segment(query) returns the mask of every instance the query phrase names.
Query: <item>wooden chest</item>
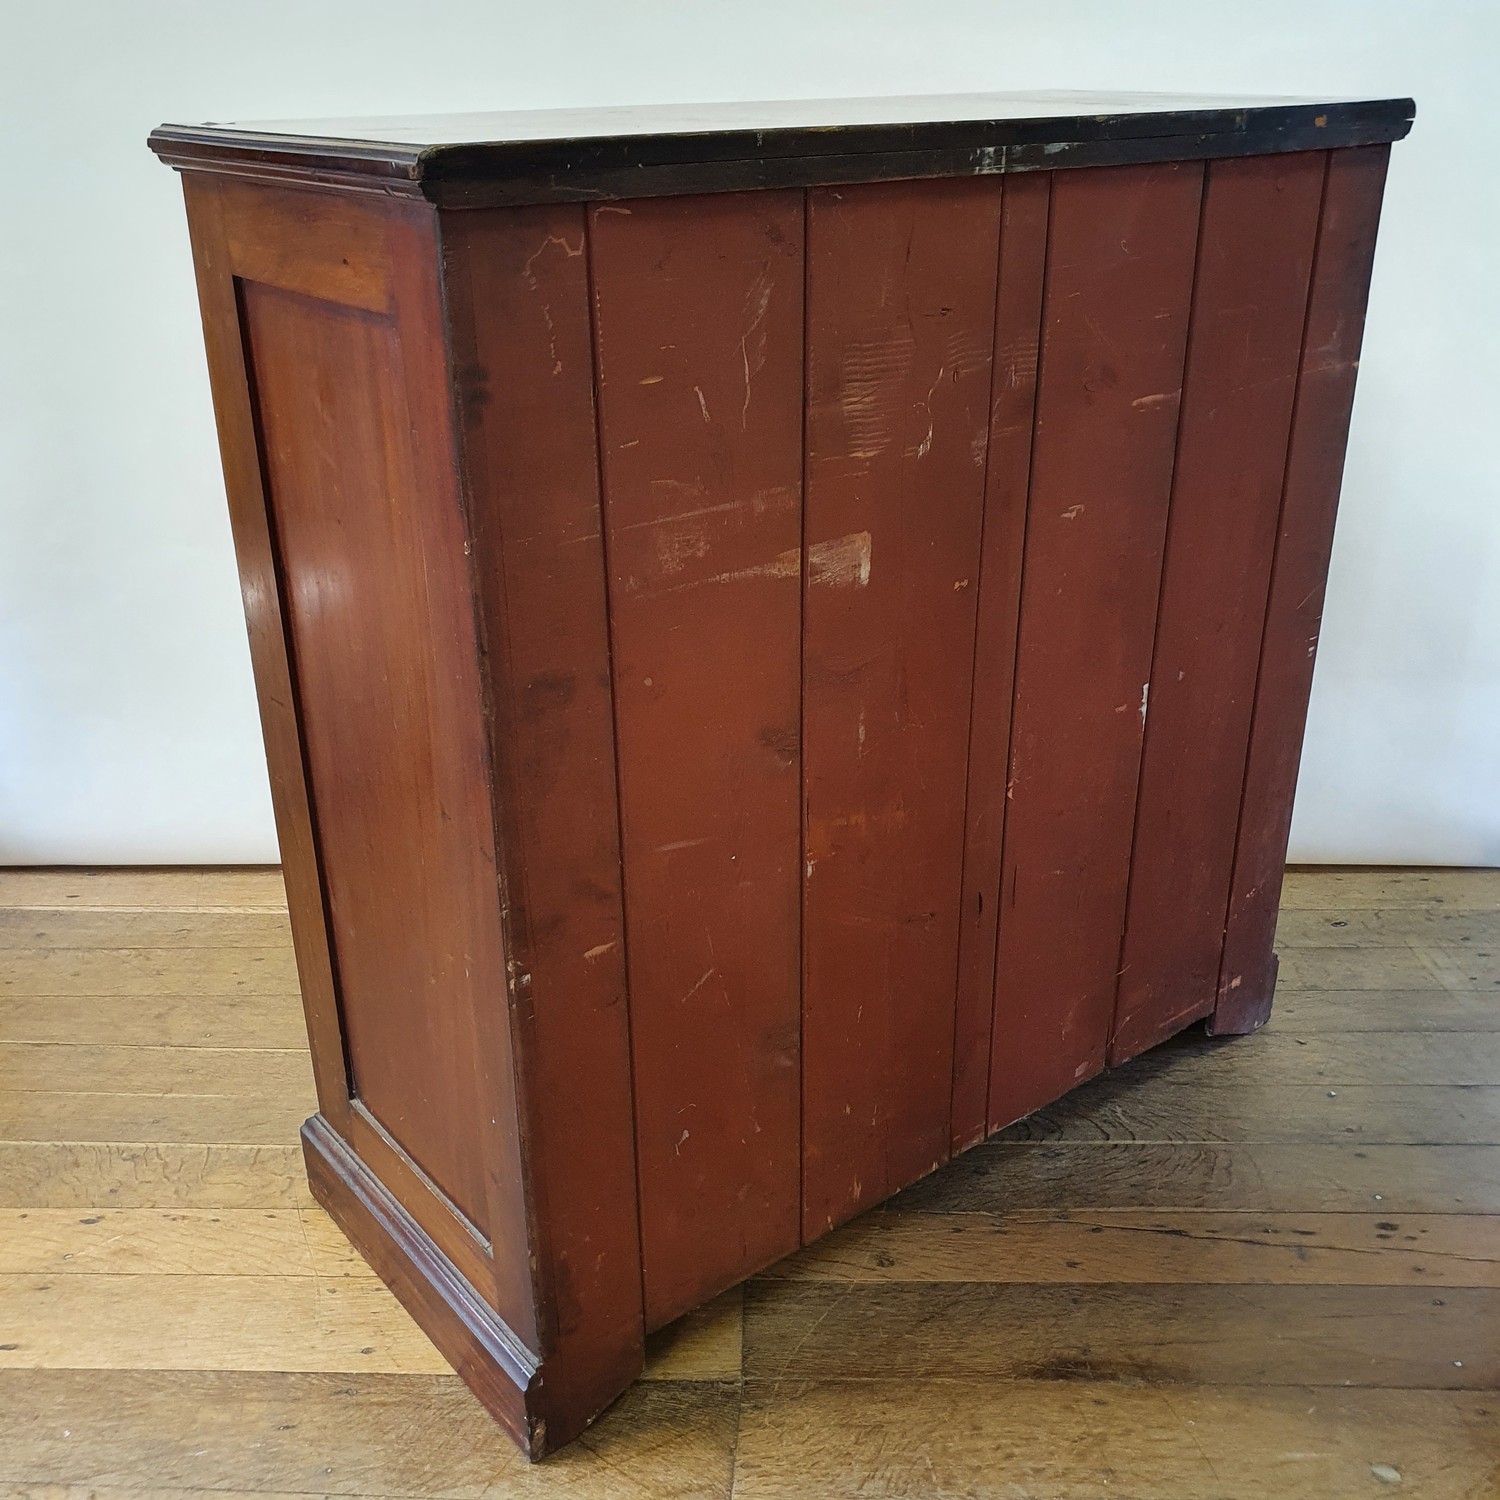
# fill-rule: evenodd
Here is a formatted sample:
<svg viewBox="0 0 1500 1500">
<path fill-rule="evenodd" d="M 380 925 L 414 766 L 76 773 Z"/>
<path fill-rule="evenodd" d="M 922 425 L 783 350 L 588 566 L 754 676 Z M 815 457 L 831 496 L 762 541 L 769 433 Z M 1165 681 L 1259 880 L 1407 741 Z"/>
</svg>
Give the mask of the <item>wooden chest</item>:
<svg viewBox="0 0 1500 1500">
<path fill-rule="evenodd" d="M 184 175 L 216 405 L 320 1102 L 303 1135 L 316 1193 L 488 1407 L 534 1457 L 574 1437 L 641 1369 L 643 1334 L 900 1189 L 991 1132 L 1195 1021 L 1236 1033 L 1265 1022 L 1275 981 L 1274 924 L 1387 153 L 1410 126 L 1411 103 L 996 96 L 159 129 L 151 145 Z"/>
</svg>

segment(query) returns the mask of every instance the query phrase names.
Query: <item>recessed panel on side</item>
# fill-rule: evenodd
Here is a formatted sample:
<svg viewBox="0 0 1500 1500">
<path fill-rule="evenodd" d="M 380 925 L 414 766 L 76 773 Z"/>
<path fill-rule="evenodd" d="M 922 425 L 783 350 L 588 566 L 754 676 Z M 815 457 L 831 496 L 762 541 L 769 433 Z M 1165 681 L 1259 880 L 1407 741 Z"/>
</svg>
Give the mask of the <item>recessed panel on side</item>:
<svg viewBox="0 0 1500 1500">
<path fill-rule="evenodd" d="M 1207 168 L 1199 256 L 1142 765 L 1128 910 L 1110 1061 L 1123 1062 L 1214 1007 L 1250 721 L 1326 159 L 1326 153 L 1292 153 L 1211 163 Z"/>
<path fill-rule="evenodd" d="M 803 194 L 788 192 L 659 199 L 594 207 L 589 222 L 625 878 L 626 954 L 630 987 L 646 1317 L 656 1327 L 795 1246 L 799 1237 L 799 835 L 803 259 Z"/>
<path fill-rule="evenodd" d="M 803 1111 L 804 1235 L 814 1237 L 940 1164 L 949 1155 L 954 1003 L 964 832 L 965 780 L 989 407 L 1000 197 L 998 183 L 982 179 L 892 183 L 810 191 L 808 200 L 804 765 L 805 830 Z"/>
<path fill-rule="evenodd" d="M 499 937 L 495 874 L 478 669 L 460 516 L 423 490 L 406 424 L 392 417 L 407 407 L 397 326 L 383 315 L 245 282 L 242 307 L 301 712 L 301 726 L 354 1093 L 395 1142 L 482 1233 L 487 1226 L 483 1087 L 475 1022 L 479 1007 L 505 1004 Z"/>
<path fill-rule="evenodd" d="M 999 918 L 990 1103 L 990 1125 L 999 1127 L 1060 1095 L 1103 1067 L 1112 1020 L 1164 537 L 1170 491 L 1203 176 L 1199 163 L 1060 171 L 1054 178 L 1021 611 Z"/>
</svg>

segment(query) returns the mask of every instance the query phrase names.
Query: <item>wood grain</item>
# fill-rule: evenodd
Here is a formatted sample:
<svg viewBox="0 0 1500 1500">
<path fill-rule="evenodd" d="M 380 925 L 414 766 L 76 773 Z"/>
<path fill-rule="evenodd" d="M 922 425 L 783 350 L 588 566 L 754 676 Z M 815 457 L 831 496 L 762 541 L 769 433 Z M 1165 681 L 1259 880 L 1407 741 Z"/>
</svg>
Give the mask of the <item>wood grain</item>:
<svg viewBox="0 0 1500 1500">
<path fill-rule="evenodd" d="M 1002 1212 L 1024 1208 L 1193 1208 L 1218 1210 L 1492 1214 L 1500 1210 L 1500 1147 L 1489 1145 L 1390 1145 L 1371 1143 L 1151 1143 L 1104 1144 L 1010 1144 L 979 1147 L 891 1201 L 893 1209 Z"/>
<path fill-rule="evenodd" d="M 0 1043 L 0 1076 L 21 1092 L 65 1092 L 79 1090 L 120 1094 L 270 1097 L 310 1096 L 312 1077 L 306 1050 L 254 1050 L 159 1047 L 121 1047 L 58 1043 Z"/>
<path fill-rule="evenodd" d="M 1317 1500 L 1387 1493 L 1374 1464 L 1399 1476 L 1401 1485 L 1428 1500 L 1477 1500 L 1491 1489 L 1500 1422 L 1494 1397 L 1463 1392 L 1171 1386 L 1086 1378 L 1057 1381 L 861 1380 L 749 1384 L 736 1454 L 735 1495 L 746 1500 L 796 1500 L 811 1493 L 829 1500 L 878 1500 L 937 1495 L 1006 1495 L 1038 1500 L 1094 1500 L 1111 1493 L 1137 1500 Z"/>
<path fill-rule="evenodd" d="M 1500 1141 L 1500 1088 L 1440 1085 L 1376 1085 L 1266 1084 L 1250 1076 L 1237 1077 L 1230 1087 L 1184 1088 L 1171 1078 L 1107 1074 L 997 1134 L 995 1141 L 1246 1143 L 1314 1143 L 1338 1140 L 1360 1144 L 1494 1144 Z"/>
<path fill-rule="evenodd" d="M 432 400 L 407 386 L 427 355 L 401 322 L 250 280 L 241 293 L 271 517 L 282 567 L 303 750 L 319 832 L 319 858 L 353 1093 L 472 1224 L 492 1226 L 483 1139 L 474 1122 L 492 1117 L 478 1063 L 478 1011 L 505 984 L 492 838 L 473 833 L 490 825 L 479 672 L 461 515 L 454 504 L 425 503 L 455 490 L 450 454 L 441 456 L 446 421 L 432 434 L 385 417 Z M 429 992 L 445 996 L 441 1007 L 423 1002 Z"/>
<path fill-rule="evenodd" d="M 0 1141 L 0 1207 L 83 1210 L 107 1207 L 287 1209 L 312 1205 L 300 1147 L 283 1143 L 288 1135 L 284 1126 L 275 1132 L 275 1145 L 86 1142 L 60 1140 Z"/>
<path fill-rule="evenodd" d="M 6 1309 L 6 1348 L 0 1348 L 0 1368 L 57 1367 L 115 1369 L 232 1369 L 418 1372 L 446 1372 L 446 1361 L 381 1283 L 368 1277 L 335 1280 L 281 1275 L 133 1274 L 127 1279 L 105 1273 L 0 1275 L 0 1302 Z"/>
<path fill-rule="evenodd" d="M 242 946 L 210 949 L 144 948 L 74 950 L 67 948 L 8 950 L 0 974 L 0 995 L 88 994 L 122 996 L 201 994 L 224 996 L 297 994 L 298 980 L 295 960 L 288 945 L 269 947 Z"/>
<path fill-rule="evenodd" d="M 259 1495 L 445 1496 L 447 1500 L 488 1500 L 507 1493 L 552 1494 L 572 1500 L 636 1500 L 643 1492 L 669 1500 L 727 1500 L 735 1424 L 735 1393 L 715 1384 L 648 1382 L 635 1387 L 581 1442 L 541 1467 L 530 1467 L 457 1379 L 449 1374 L 297 1373 L 58 1370 L 0 1373 L 0 1479 L 13 1485 L 75 1485 L 88 1493 L 224 1493 L 236 1488 Z"/>
<path fill-rule="evenodd" d="M 1495 990 L 1493 954 L 1481 949 L 1426 947 L 1388 947 L 1352 949 L 1341 946 L 1317 947 L 1287 947 L 1280 955 L 1279 972 L 1290 987 L 1302 989 L 1338 989 L 1405 990 L 1434 988 Z"/>
<path fill-rule="evenodd" d="M 725 1380 L 738 1382 L 741 1371 L 743 1334 L 743 1288 L 738 1286 L 714 1298 L 650 1335 L 647 1341 L 646 1364 L 641 1377 L 647 1380 Z"/>
<path fill-rule="evenodd" d="M 905 1285 L 751 1282 L 746 1294 L 744 1371 L 748 1380 L 859 1377 L 956 1380 L 1110 1378 L 1168 1384 L 1376 1387 L 1490 1391 L 1500 1387 L 1500 1293 L 1490 1289 L 1369 1286 L 1239 1286 L 1230 1295 L 1214 1285 L 1020 1285 L 966 1282 Z"/>
<path fill-rule="evenodd" d="M 813 191 L 807 209 L 807 427 L 802 759 L 805 815 L 802 1020 L 803 1236 L 812 1238 L 948 1158 L 966 781 L 994 328 L 1000 197 L 991 183 L 937 181 Z"/>
<path fill-rule="evenodd" d="M 1324 1032 L 1302 1037 L 1281 1030 L 1239 1045 L 1190 1036 L 1166 1045 L 1135 1061 L 1125 1079 L 1155 1077 L 1201 1087 L 1214 1087 L 1235 1079 L 1251 1086 L 1321 1082 L 1333 1086 L 1344 1084 L 1500 1085 L 1500 1036 L 1493 1031 L 1380 1034 Z"/>
<path fill-rule="evenodd" d="M 220 866 L 211 868 L 25 869 L 0 869 L 0 908 L 57 913 L 78 907 L 96 913 L 114 911 L 137 912 L 154 915 L 183 912 L 286 912 L 286 888 L 279 867 L 237 868 Z"/>
<path fill-rule="evenodd" d="M 1467 910 L 1494 910 L 1500 907 L 1500 869 L 1420 869 L 1293 867 L 1286 872 L 1282 888 L 1281 908 L 1288 911 L 1340 909 L 1358 910 L 1452 908 Z"/>
<path fill-rule="evenodd" d="M 196 1275 L 369 1277 L 373 1274 L 328 1217 L 320 1209 L 110 1208 L 83 1214 L 71 1209 L 0 1209 L 0 1274 L 39 1276 L 78 1275 Z"/>
<path fill-rule="evenodd" d="M 1447 1030 L 1472 1031 L 1500 1029 L 1500 1009 L 1493 996 L 1482 991 L 1382 990 L 1305 990 L 1279 986 L 1275 1013 L 1268 1028 L 1306 1035 L 1322 1031 L 1345 1033 L 1365 1031 L 1404 1032 L 1419 1024 L 1427 1032 Z"/>
<path fill-rule="evenodd" d="M 1360 910 L 1345 908 L 1283 911 L 1276 928 L 1278 946 L 1370 948 L 1374 947 L 1487 945 L 1500 947 L 1500 912 L 1490 908 L 1474 911 L 1447 906 L 1430 906 L 1421 908 Z"/>
<path fill-rule="evenodd" d="M 338 1128 L 347 1127 L 351 1092 L 347 1058 L 340 1033 L 341 1019 L 307 766 L 304 759 L 288 618 L 278 593 L 283 580 L 269 494 L 239 282 L 233 251 L 236 210 L 247 201 L 229 184 L 206 179 L 183 183 L 218 438 L 266 756 L 287 909 L 293 914 L 297 971 L 314 1062 L 319 1111 Z"/>
<path fill-rule="evenodd" d="M 0 1139 L 21 1142 L 167 1143 L 202 1148 L 219 1142 L 263 1147 L 295 1141 L 300 1125 L 314 1106 L 310 1075 L 306 1073 L 298 1087 L 269 1098 L 257 1092 L 230 1094 L 89 1092 L 78 1085 L 99 1084 L 86 1076 L 69 1079 L 66 1091 L 30 1090 L 0 1090 Z M 83 1049 L 81 1056 L 94 1056 L 99 1049 Z"/>
<path fill-rule="evenodd" d="M 186 954 L 192 949 L 285 948 L 291 941 L 290 924 L 284 911 L 160 912 L 156 911 L 19 909 L 0 907 L 0 950 L 93 949 L 171 949 Z"/>
<path fill-rule="evenodd" d="M 870 1213 L 764 1272 L 763 1279 L 897 1284 L 974 1283 L 1137 1285 L 1418 1286 L 1500 1288 L 1500 1222 L 1483 1215 L 1405 1215 L 1394 1219 L 1383 1214 L 1109 1210 L 1067 1210 L 1054 1213 L 953 1214 L 936 1223 L 922 1213 Z"/>
<path fill-rule="evenodd" d="M 84 993 L 55 995 L 0 994 L 0 1042 L 80 1044 L 149 1047 L 159 1046 L 224 1048 L 242 1050 L 305 1050 L 306 1032 L 298 996 L 291 994 L 220 995 L 191 994 L 133 996 L 123 1010 L 118 998 Z"/>
</svg>

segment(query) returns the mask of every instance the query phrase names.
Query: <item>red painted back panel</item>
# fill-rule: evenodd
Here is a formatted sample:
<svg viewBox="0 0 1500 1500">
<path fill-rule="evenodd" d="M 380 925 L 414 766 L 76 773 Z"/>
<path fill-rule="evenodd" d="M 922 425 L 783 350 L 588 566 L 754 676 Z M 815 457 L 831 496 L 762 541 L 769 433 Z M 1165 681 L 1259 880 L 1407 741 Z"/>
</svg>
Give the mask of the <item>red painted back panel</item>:
<svg viewBox="0 0 1500 1500">
<path fill-rule="evenodd" d="M 803 194 L 789 192 L 648 200 L 591 209 L 590 232 L 626 894 L 625 899 L 647 1324 L 655 1327 L 798 1244 L 800 823 L 799 814 L 803 265 Z"/>
<path fill-rule="evenodd" d="M 1022 600 L 999 928 L 990 1117 L 997 1127 L 1055 1098 L 1103 1066 L 1113 1013 L 1148 681 L 1184 359 L 1203 169 L 1197 164 L 1075 170 L 1055 175 Z"/>
<path fill-rule="evenodd" d="M 1275 505 L 1320 187 L 1317 157 L 1216 164 L 1181 164 L 1093 169 L 992 181 L 936 181 L 599 205 L 577 255 L 564 229 L 546 309 L 562 339 L 584 282 L 591 294 L 618 777 L 646 1321 L 659 1323 L 903 1185 L 985 1131 L 1050 1101 L 1104 1065 L 1120 992 L 1119 1057 L 1205 1010 L 1217 951 Z"/>
<path fill-rule="evenodd" d="M 812 191 L 808 207 L 807 447 L 804 744 L 806 819 L 804 934 L 804 1234 L 814 1237 L 947 1159 L 967 749 L 993 333 L 1000 194 L 997 182 L 979 180 L 906 182 Z"/>
<path fill-rule="evenodd" d="M 1149 700 L 1124 948 L 1110 1061 L 1123 1062 L 1211 1010 L 1216 993 L 1250 719 L 1326 156 L 1300 153 L 1211 163 L 1207 175 L 1184 395 Z"/>
<path fill-rule="evenodd" d="M 992 400 L 971 719 L 952 1102 L 952 1147 L 958 1151 L 980 1139 L 986 1132 L 1001 861 L 1013 687 L 1051 183 L 1050 173 L 1005 178 L 992 376 Z"/>
</svg>

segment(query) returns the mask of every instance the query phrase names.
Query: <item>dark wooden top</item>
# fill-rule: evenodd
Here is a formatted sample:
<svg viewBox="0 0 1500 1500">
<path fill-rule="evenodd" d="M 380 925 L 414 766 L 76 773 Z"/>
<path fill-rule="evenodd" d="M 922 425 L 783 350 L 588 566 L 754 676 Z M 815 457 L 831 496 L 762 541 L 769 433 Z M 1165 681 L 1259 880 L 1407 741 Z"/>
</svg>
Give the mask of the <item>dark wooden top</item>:
<svg viewBox="0 0 1500 1500">
<path fill-rule="evenodd" d="M 150 135 L 151 148 L 171 166 L 425 198 L 449 207 L 585 200 L 897 178 L 980 174 L 1143 161 L 1210 158 L 1386 142 L 1406 136 L 1415 110 L 1411 99 L 1337 100 L 1044 92 L 1038 93 L 615 107 L 380 119 L 298 120 L 235 124 L 163 125 Z"/>
</svg>

